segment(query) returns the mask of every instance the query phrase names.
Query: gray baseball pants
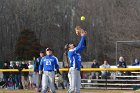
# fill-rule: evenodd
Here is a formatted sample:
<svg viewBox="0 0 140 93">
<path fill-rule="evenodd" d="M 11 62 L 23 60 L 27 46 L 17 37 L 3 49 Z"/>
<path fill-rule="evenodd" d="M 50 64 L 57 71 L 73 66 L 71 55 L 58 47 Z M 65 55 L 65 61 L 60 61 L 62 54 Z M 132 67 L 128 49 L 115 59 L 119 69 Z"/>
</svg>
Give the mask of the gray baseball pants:
<svg viewBox="0 0 140 93">
<path fill-rule="evenodd" d="M 54 82 L 55 76 L 55 72 L 53 71 L 45 71 L 43 72 L 42 81 L 42 93 L 46 93 L 48 89 L 48 86 L 50 88 L 51 92 L 52 93 L 57 93 L 55 91 Z"/>
<path fill-rule="evenodd" d="M 68 93 L 72 93 L 77 92 L 75 93 L 80 93 L 81 80 L 80 71 L 73 68 L 70 68 L 68 75 L 69 79 L 70 85 L 68 92 Z"/>
</svg>

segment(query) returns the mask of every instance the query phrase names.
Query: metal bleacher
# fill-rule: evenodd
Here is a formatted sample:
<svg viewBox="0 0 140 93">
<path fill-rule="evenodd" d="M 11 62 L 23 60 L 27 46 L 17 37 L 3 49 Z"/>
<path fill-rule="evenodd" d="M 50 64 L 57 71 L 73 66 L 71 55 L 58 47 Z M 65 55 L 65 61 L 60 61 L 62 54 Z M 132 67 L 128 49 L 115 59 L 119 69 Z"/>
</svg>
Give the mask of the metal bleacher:
<svg viewBox="0 0 140 93">
<path fill-rule="evenodd" d="M 90 80 L 86 79 L 82 79 L 82 84 L 81 82 L 82 88 L 86 88 L 99 89 L 133 89 L 133 87 L 137 85 L 138 86 L 140 86 L 140 80 L 136 80 L 124 79 L 126 80 L 122 79 L 115 79 L 117 80 L 110 79 L 106 79 L 108 80 L 104 79 L 91 79 L 89 83 L 88 81 Z"/>
<path fill-rule="evenodd" d="M 119 75 L 115 74 L 115 78 L 113 77 L 112 79 L 112 77 L 104 79 L 98 78 L 100 79 L 83 79 L 81 80 L 81 84 L 82 88 L 91 89 L 115 89 L 119 90 L 117 89 L 123 90 L 127 90 L 125 89 L 130 90 L 131 90 L 136 86 L 140 86 L 140 71 L 131 71 L 131 74 L 129 75 Z M 139 65 L 138 67 L 134 67 L 130 66 L 127 68 L 139 68 Z M 113 73 L 118 73 L 114 71 L 113 71 Z M 117 68 L 113 66 L 113 67 L 110 68 Z"/>
</svg>

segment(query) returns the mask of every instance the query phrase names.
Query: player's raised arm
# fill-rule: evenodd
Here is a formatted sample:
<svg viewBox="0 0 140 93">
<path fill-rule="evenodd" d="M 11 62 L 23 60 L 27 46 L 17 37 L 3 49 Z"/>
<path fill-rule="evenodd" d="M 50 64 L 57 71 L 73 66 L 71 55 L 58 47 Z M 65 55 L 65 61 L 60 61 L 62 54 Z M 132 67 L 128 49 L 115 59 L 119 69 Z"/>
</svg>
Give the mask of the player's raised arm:
<svg viewBox="0 0 140 93">
<path fill-rule="evenodd" d="M 85 43 L 85 40 L 87 32 L 85 31 L 84 30 L 81 34 L 81 39 L 77 47 L 76 46 L 76 51 L 77 51 L 82 48 Z"/>
</svg>

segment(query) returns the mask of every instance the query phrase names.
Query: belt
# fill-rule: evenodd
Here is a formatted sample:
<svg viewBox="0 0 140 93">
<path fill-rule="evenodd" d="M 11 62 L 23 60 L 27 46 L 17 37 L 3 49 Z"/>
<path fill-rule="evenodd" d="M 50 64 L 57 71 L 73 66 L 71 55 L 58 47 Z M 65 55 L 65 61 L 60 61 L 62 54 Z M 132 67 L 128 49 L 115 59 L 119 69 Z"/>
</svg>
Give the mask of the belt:
<svg viewBox="0 0 140 93">
<path fill-rule="evenodd" d="M 46 70 L 49 72 L 55 71 L 53 70 Z"/>
</svg>

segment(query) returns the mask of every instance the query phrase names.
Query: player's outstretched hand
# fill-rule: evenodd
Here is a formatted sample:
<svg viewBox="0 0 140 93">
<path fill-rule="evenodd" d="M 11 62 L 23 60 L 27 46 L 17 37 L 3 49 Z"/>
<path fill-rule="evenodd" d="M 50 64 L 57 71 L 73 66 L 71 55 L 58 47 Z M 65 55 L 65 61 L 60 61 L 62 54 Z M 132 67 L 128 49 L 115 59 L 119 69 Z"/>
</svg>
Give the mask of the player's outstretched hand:
<svg viewBox="0 0 140 93">
<path fill-rule="evenodd" d="M 82 31 L 81 34 L 81 36 L 86 36 L 87 34 L 87 32 L 86 31 Z"/>
</svg>

